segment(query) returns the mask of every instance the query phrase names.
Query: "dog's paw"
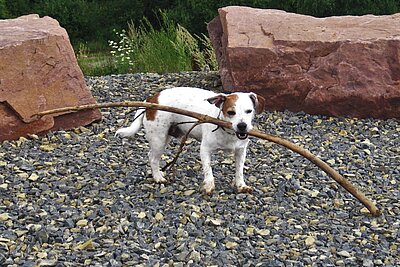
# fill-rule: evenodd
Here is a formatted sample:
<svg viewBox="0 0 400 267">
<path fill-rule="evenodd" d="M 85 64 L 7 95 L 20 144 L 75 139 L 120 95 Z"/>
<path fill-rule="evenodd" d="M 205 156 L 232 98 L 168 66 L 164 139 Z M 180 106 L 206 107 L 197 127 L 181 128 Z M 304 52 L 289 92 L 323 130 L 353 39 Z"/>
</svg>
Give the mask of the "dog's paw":
<svg viewBox="0 0 400 267">
<path fill-rule="evenodd" d="M 114 136 L 114 137 L 118 137 L 123 138 L 127 136 L 125 132 L 126 132 L 125 128 L 121 128 L 117 130 Z"/>
<path fill-rule="evenodd" d="M 214 183 L 203 183 L 202 188 L 201 186 L 201 190 L 204 194 L 208 195 L 212 195 L 215 189 L 215 187 Z"/>
<path fill-rule="evenodd" d="M 249 186 L 245 185 L 238 187 L 237 188 L 238 193 L 251 193 L 253 192 L 253 188 Z"/>
<path fill-rule="evenodd" d="M 158 177 L 153 177 L 155 182 L 158 183 L 163 184 L 168 183 L 168 180 L 162 176 Z"/>
</svg>

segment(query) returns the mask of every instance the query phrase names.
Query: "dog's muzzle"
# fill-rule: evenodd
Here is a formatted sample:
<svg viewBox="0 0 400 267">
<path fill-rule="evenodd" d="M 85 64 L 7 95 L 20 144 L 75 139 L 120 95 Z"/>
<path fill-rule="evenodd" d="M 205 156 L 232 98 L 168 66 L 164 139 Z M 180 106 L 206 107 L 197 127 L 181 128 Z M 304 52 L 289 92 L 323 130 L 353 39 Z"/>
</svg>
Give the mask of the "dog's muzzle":
<svg viewBox="0 0 400 267">
<path fill-rule="evenodd" d="M 246 133 L 240 133 L 236 132 L 236 134 L 237 138 L 241 140 L 245 140 L 248 136 L 248 134 Z"/>
<path fill-rule="evenodd" d="M 235 132 L 238 139 L 243 140 L 247 138 L 248 137 L 247 130 L 247 124 L 242 122 L 238 124 L 237 123 L 236 129 L 237 127 L 237 131 Z"/>
</svg>

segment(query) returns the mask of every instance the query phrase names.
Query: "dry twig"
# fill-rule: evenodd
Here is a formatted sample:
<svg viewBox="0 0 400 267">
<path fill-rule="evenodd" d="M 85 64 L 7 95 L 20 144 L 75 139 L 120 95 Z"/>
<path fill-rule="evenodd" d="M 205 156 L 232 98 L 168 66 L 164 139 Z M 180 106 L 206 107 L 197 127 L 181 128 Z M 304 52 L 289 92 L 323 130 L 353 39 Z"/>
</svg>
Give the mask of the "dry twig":
<svg viewBox="0 0 400 267">
<path fill-rule="evenodd" d="M 189 136 L 191 131 L 197 126 L 202 123 L 198 121 L 196 122 L 194 122 L 194 124 L 186 133 L 183 137 L 182 136 L 181 142 L 176 155 L 175 156 L 172 161 L 168 162 L 162 169 L 162 171 L 166 171 L 166 170 L 171 168 L 176 162 L 183 150 L 185 143 Z"/>
<path fill-rule="evenodd" d="M 261 132 L 253 129 L 248 134 L 252 136 L 273 142 L 283 146 L 303 156 L 319 167 L 357 199 L 369 210 L 372 216 L 379 216 L 381 212 L 366 196 L 341 175 L 333 169 L 326 163 L 307 150 L 300 147 L 282 138 Z M 231 123 L 214 118 L 203 114 L 168 106 L 145 102 L 129 101 L 124 102 L 108 103 L 101 103 L 55 109 L 41 112 L 35 115 L 37 117 L 41 117 L 52 114 L 58 113 L 75 112 L 83 110 L 103 108 L 122 107 L 143 107 L 149 109 L 156 109 L 179 114 L 195 118 L 198 120 L 197 124 L 204 123 L 211 123 L 226 128 L 232 128 Z"/>
</svg>

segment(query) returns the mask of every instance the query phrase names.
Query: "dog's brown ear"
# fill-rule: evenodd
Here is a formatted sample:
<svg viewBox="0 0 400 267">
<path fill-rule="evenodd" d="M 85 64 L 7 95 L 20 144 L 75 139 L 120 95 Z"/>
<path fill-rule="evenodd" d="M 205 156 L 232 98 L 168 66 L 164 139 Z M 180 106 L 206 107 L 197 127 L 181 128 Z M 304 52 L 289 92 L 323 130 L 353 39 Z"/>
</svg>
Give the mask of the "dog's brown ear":
<svg viewBox="0 0 400 267">
<path fill-rule="evenodd" d="M 214 104 L 216 107 L 221 108 L 226 99 L 226 95 L 222 94 L 219 94 L 219 95 L 206 99 L 210 104 Z"/>
<path fill-rule="evenodd" d="M 263 112 L 265 108 L 265 98 L 261 96 L 251 92 L 250 97 L 253 103 L 257 114 L 259 114 Z"/>
</svg>

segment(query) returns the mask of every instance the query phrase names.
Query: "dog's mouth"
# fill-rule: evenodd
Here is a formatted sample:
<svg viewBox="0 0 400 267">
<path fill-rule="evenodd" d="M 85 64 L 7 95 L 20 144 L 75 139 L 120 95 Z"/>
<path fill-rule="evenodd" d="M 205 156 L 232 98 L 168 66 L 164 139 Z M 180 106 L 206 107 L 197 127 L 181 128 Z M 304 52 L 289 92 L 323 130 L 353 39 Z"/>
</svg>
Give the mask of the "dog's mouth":
<svg viewBox="0 0 400 267">
<path fill-rule="evenodd" d="M 236 132 L 236 134 L 237 138 L 241 140 L 245 140 L 248 136 L 248 135 L 249 134 L 245 133 Z"/>
</svg>

